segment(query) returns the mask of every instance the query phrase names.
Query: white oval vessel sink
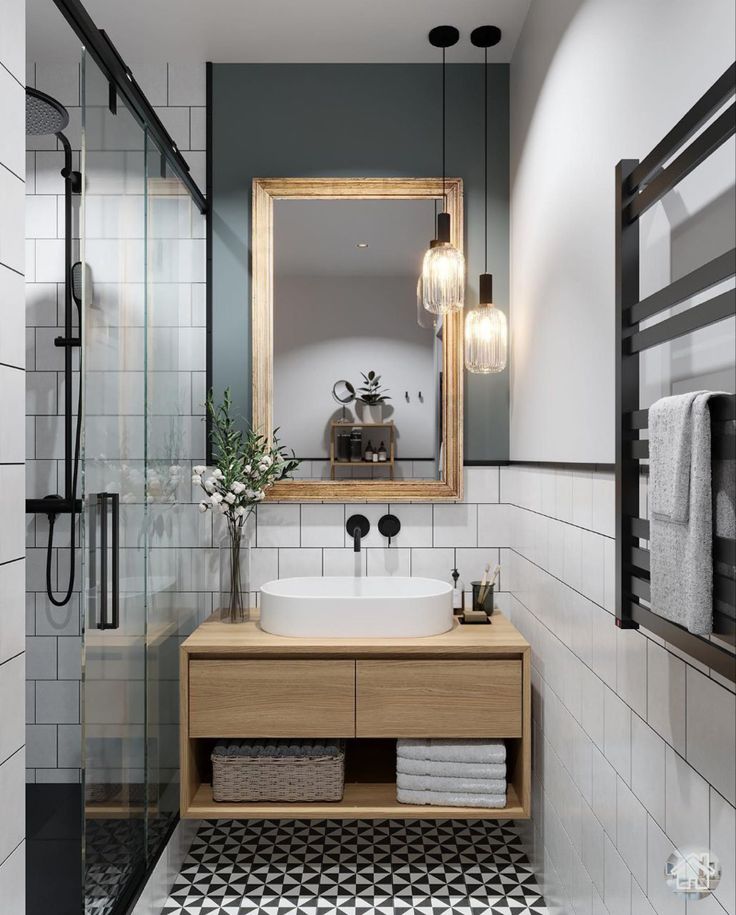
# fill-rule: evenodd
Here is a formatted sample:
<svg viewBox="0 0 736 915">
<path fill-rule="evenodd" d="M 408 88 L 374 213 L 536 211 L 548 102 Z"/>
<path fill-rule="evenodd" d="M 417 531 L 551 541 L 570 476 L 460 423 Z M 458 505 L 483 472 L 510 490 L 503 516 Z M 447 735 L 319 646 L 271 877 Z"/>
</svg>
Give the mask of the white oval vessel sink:
<svg viewBox="0 0 736 915">
<path fill-rule="evenodd" d="M 270 581 L 262 586 L 260 625 L 265 631 L 277 635 L 301 637 L 366 638 L 405 638 L 433 636 L 449 630 L 453 624 L 452 588 L 449 583 L 426 578 L 392 577 L 304 577 Z"/>
</svg>

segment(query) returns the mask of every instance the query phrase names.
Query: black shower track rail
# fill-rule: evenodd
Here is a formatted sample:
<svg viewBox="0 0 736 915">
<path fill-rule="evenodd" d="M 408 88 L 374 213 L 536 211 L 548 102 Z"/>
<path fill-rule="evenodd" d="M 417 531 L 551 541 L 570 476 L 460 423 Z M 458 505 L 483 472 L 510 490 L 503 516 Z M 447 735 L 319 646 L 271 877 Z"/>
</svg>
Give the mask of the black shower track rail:
<svg viewBox="0 0 736 915">
<path fill-rule="evenodd" d="M 714 587 L 713 594 L 714 634 L 719 641 L 693 634 L 644 605 L 650 602 L 649 522 L 641 517 L 640 481 L 649 452 L 649 442 L 639 434 L 648 428 L 648 410 L 640 408 L 640 353 L 736 315 L 736 289 L 730 288 L 644 328 L 639 325 L 736 276 L 736 248 L 724 253 L 641 300 L 639 218 L 736 133 L 736 64 L 732 64 L 643 160 L 621 160 L 616 168 L 616 584 L 615 607 L 616 625 L 622 628 L 644 628 L 729 680 L 736 681 L 736 540 L 713 536 Z M 736 397 L 729 395 L 711 400 L 713 459 L 736 460 Z"/>
<path fill-rule="evenodd" d="M 207 200 L 190 174 L 189 165 L 137 83 L 132 73 L 105 32 L 97 27 L 79 0 L 54 0 L 55 4 L 107 79 L 111 87 L 111 111 L 115 108 L 115 93 L 123 100 L 126 106 L 153 139 L 174 172 L 190 193 L 201 213 L 207 213 Z"/>
</svg>

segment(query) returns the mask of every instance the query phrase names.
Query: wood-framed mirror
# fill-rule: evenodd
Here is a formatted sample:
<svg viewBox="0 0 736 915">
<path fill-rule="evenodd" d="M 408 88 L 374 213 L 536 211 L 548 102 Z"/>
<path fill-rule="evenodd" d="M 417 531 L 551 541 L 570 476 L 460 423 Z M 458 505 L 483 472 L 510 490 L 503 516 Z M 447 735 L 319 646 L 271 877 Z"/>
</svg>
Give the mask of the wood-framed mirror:
<svg viewBox="0 0 736 915">
<path fill-rule="evenodd" d="M 462 179 L 420 178 L 256 178 L 252 190 L 252 422 L 265 435 L 277 427 L 280 441 L 303 461 L 293 478 L 276 483 L 268 493 L 269 500 L 344 502 L 456 501 L 462 497 L 463 368 L 462 357 L 462 310 L 439 318 L 421 308 L 418 285 L 423 255 L 434 232 L 434 215 L 444 205 L 451 216 L 452 244 L 463 250 L 463 194 Z"/>
</svg>

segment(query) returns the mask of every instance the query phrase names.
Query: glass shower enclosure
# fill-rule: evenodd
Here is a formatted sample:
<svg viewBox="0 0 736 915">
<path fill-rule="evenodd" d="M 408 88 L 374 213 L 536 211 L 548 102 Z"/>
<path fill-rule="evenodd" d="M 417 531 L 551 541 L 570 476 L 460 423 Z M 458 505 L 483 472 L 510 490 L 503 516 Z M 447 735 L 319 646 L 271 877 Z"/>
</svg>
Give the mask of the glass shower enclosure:
<svg viewBox="0 0 736 915">
<path fill-rule="evenodd" d="M 204 460 L 204 357 L 205 223 L 201 213 L 149 131 L 115 93 L 90 54 L 83 52 L 81 64 L 82 180 L 80 255 L 82 266 L 81 372 L 82 408 L 80 561 L 82 596 L 81 767 L 82 895 L 80 911 L 105 915 L 126 911 L 178 819 L 178 647 L 206 611 L 192 590 L 188 548 L 199 545 L 201 523 L 191 497 L 191 466 Z"/>
</svg>

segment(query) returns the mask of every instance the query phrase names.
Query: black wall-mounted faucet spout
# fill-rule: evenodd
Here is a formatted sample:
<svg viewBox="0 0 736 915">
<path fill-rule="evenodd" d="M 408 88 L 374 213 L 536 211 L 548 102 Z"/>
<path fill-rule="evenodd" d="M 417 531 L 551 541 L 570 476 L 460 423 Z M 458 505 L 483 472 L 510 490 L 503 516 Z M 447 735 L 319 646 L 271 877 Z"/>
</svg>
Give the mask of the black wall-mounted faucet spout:
<svg viewBox="0 0 736 915">
<path fill-rule="evenodd" d="M 361 538 L 366 537 L 370 529 L 370 524 L 367 518 L 362 515 L 353 515 L 346 521 L 346 529 L 349 536 L 353 537 L 354 552 L 360 552 L 361 546 Z"/>
</svg>

